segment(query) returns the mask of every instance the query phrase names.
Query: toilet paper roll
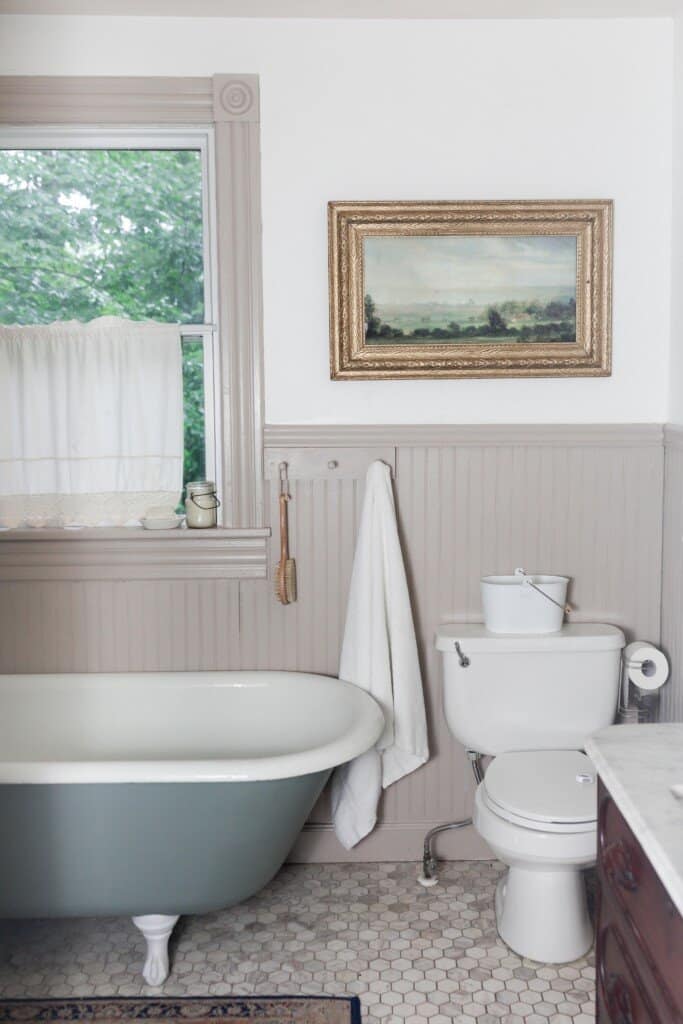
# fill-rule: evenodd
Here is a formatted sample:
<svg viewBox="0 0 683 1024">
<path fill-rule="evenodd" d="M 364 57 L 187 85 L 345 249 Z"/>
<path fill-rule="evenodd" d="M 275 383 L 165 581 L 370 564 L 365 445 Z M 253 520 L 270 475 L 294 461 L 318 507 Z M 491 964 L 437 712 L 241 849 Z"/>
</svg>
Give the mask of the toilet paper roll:
<svg viewBox="0 0 683 1024">
<path fill-rule="evenodd" d="M 668 679 L 669 671 L 668 661 L 664 653 L 653 646 L 643 642 L 633 642 L 625 647 L 623 654 L 624 662 L 629 680 L 640 689 L 646 691 L 654 691 L 660 689 Z"/>
</svg>

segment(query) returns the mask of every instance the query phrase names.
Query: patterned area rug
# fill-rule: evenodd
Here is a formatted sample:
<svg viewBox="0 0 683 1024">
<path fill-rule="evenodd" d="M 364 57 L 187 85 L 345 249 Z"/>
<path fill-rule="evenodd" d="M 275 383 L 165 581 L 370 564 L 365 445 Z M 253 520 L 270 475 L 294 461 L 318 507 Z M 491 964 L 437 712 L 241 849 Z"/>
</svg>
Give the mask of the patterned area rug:
<svg viewBox="0 0 683 1024">
<path fill-rule="evenodd" d="M 27 1000 L 0 1000 L 0 1023 L 29 1024 L 36 1022 L 79 1022 L 83 1024 L 126 1024 L 139 1021 L 150 1021 L 156 1024 L 176 1024 L 181 1021 L 196 1024 L 243 1024 L 254 1021 L 258 1024 L 361 1024 L 360 1005 L 358 998 L 324 997 L 234 997 L 165 999 L 115 998 Z"/>
</svg>

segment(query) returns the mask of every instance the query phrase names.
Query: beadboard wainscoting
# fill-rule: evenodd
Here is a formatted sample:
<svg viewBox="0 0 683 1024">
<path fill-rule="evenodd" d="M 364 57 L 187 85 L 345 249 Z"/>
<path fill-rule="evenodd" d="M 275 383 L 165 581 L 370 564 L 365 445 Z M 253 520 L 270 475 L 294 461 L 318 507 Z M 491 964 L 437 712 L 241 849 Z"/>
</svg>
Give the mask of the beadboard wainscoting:
<svg viewBox="0 0 683 1024">
<path fill-rule="evenodd" d="M 661 638 L 662 645 L 670 660 L 671 674 L 669 681 L 662 691 L 660 719 L 668 721 L 683 721 L 683 673 L 681 662 L 683 655 L 683 426 L 666 426 L 665 431 L 665 475 L 663 521 L 663 562 L 662 583 Z"/>
<path fill-rule="evenodd" d="M 336 671 L 365 472 L 373 458 L 391 464 L 424 673 L 432 755 L 428 764 L 387 791 L 378 829 L 348 855 L 336 841 L 323 795 L 291 858 L 314 861 L 419 859 L 424 832 L 434 824 L 470 815 L 473 787 L 468 758 L 448 733 L 440 712 L 440 672 L 431 637 L 441 621 L 480 620 L 479 581 L 481 574 L 510 571 L 516 566 L 569 574 L 573 581 L 569 596 L 576 620 L 598 620 L 621 625 L 630 637 L 659 641 L 664 449 L 660 425 L 551 426 L 353 426 L 272 426 L 266 429 L 266 493 L 271 523 L 277 524 L 277 464 L 286 460 L 289 468 L 291 548 L 297 563 L 299 601 L 285 608 L 275 601 L 272 580 L 117 580 L 15 581 L 0 584 L 0 670 L 7 672 L 170 670 L 238 668 L 305 670 L 332 674 Z M 439 855 L 454 858 L 486 856 L 484 845 L 469 829 L 440 837 Z M 683 486 L 683 449 L 679 455 L 678 513 Z M 271 564 L 276 563 L 279 540 L 276 529 L 271 540 Z"/>
</svg>

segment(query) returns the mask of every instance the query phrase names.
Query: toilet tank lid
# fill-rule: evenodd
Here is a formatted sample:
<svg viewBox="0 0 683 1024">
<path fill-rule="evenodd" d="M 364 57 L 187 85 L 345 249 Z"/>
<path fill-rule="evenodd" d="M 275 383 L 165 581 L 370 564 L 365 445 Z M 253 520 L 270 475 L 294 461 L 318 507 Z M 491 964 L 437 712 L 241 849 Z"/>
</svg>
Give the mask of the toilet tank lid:
<svg viewBox="0 0 683 1024">
<path fill-rule="evenodd" d="M 556 651 L 588 652 L 622 649 L 625 643 L 624 633 L 616 626 L 598 623 L 571 623 L 563 625 L 559 632 L 540 634 L 505 634 L 489 632 L 482 623 L 446 623 L 438 626 L 435 636 L 435 647 L 441 651 L 454 651 L 456 642 L 461 643 L 465 654 L 475 651 L 490 653 Z"/>
</svg>

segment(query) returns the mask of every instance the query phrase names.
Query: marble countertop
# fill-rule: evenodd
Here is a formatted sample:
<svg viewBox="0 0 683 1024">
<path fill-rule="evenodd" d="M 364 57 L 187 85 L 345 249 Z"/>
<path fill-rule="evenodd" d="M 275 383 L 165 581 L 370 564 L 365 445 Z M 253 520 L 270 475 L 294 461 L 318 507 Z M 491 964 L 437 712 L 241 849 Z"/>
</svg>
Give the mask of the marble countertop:
<svg viewBox="0 0 683 1024">
<path fill-rule="evenodd" d="M 639 841 L 678 910 L 683 915 L 683 800 L 671 792 L 671 785 L 683 783 L 683 723 L 612 726 L 591 736 L 586 743 L 586 751 L 621 812 Z"/>
</svg>

